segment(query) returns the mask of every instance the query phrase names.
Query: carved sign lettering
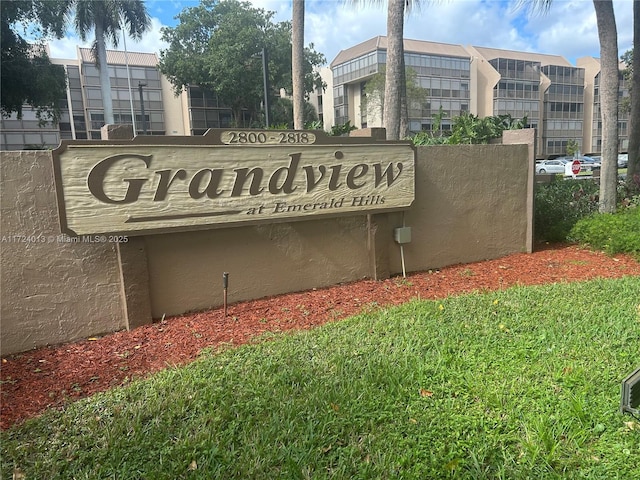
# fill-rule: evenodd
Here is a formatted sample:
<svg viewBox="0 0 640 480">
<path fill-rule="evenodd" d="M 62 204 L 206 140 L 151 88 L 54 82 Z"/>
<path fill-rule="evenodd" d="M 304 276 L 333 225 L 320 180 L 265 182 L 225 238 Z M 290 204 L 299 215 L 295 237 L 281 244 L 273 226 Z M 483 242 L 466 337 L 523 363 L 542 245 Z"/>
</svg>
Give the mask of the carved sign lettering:
<svg viewBox="0 0 640 480">
<path fill-rule="evenodd" d="M 384 142 L 357 144 L 353 142 L 281 145 L 201 145 L 182 140 L 182 144 L 151 142 L 143 144 L 139 137 L 133 142 L 66 142 L 54 152 L 54 165 L 62 231 L 77 235 L 108 233 L 144 234 L 154 232 L 214 227 L 223 225 L 279 221 L 325 215 L 361 214 L 409 207 L 414 199 L 414 150 L 410 144 Z"/>
</svg>

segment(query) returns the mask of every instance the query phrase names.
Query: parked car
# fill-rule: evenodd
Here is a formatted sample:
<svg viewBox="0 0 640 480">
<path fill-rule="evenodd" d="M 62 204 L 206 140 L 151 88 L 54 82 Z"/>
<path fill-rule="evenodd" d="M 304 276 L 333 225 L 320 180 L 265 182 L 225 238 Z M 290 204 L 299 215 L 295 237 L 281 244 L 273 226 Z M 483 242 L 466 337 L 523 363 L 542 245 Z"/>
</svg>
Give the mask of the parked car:
<svg viewBox="0 0 640 480">
<path fill-rule="evenodd" d="M 581 171 L 591 171 L 595 168 L 601 168 L 601 161 L 593 157 L 580 155 L 575 157 L 573 156 L 558 157 L 557 160 L 565 160 L 568 162 L 572 162 L 576 159 L 580 161 L 581 165 Z"/>
<path fill-rule="evenodd" d="M 628 166 L 628 154 L 619 154 L 618 157 L 618 168 L 627 168 Z"/>
<path fill-rule="evenodd" d="M 564 174 L 565 170 L 565 164 L 569 161 L 565 159 L 554 159 L 552 160 L 545 160 L 537 163 L 535 168 L 536 174 L 544 174 L 546 173 L 555 174 L 559 173 Z"/>
<path fill-rule="evenodd" d="M 595 168 L 601 168 L 601 161 L 591 157 L 589 157 L 583 156 L 585 157 L 580 157 L 579 160 L 581 162 L 582 166 L 582 170 L 588 171 L 592 171 Z"/>
</svg>

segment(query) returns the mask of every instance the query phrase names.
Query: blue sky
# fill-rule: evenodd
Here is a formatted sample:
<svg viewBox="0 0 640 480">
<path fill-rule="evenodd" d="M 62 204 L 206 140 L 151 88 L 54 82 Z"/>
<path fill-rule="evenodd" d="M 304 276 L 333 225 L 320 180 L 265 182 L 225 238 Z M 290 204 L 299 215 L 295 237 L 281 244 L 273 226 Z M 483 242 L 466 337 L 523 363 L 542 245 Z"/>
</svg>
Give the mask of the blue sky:
<svg viewBox="0 0 640 480">
<path fill-rule="evenodd" d="M 405 23 L 405 38 L 447 43 L 508 49 L 561 55 L 574 64 L 576 59 L 583 56 L 599 56 L 599 46 L 594 8 L 591 0 L 554 0 L 552 7 L 546 14 L 528 15 L 525 10 L 517 9 L 518 0 L 422 0 L 422 6 L 413 10 Z M 305 20 L 305 44 L 314 43 L 316 50 L 324 54 L 329 64 L 340 51 L 375 36 L 386 34 L 386 2 L 379 2 L 380 6 L 372 6 L 370 1 L 362 1 L 358 7 L 351 0 L 307 0 Z M 160 40 L 160 27 L 176 25 L 175 16 L 185 8 L 198 5 L 200 1 L 186 0 L 147 0 L 146 4 L 152 19 L 152 29 L 141 42 L 126 41 L 129 51 L 157 52 L 167 46 Z M 618 32 L 620 54 L 632 47 L 632 0 L 614 0 Z M 275 21 L 289 20 L 291 16 L 291 0 L 250 0 L 253 5 L 276 13 Z M 70 31 L 66 38 L 51 43 L 51 56 L 55 58 L 75 58 L 75 46 L 81 43 Z"/>
</svg>

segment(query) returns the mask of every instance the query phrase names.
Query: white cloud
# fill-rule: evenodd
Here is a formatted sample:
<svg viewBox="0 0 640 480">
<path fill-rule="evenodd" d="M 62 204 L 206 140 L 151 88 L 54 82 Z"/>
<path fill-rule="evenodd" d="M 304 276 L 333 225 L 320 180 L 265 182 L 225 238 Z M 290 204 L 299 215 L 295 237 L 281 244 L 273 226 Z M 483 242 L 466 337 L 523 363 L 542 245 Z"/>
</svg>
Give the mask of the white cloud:
<svg viewBox="0 0 640 480">
<path fill-rule="evenodd" d="M 487 2 L 479 0 L 470 0 L 466 1 L 442 3 L 424 7 L 421 16 L 418 20 L 409 19 L 407 37 L 446 43 L 481 46 L 517 50 L 526 49 L 527 44 L 521 36 L 514 32 L 511 22 L 514 16 L 507 5 L 501 2 Z"/>
<path fill-rule="evenodd" d="M 555 0 L 547 14 L 540 14 L 528 17 L 524 30 L 533 38 L 536 52 L 561 55 L 573 62 L 577 58 L 584 56 L 599 56 L 599 41 L 595 11 L 591 1 L 579 0 Z M 632 39 L 632 0 L 614 0 L 614 9 L 616 16 L 620 53 L 631 47 Z"/>
<path fill-rule="evenodd" d="M 526 29 L 531 35 L 534 40 L 537 51 L 542 53 L 559 54 L 570 60 L 587 55 L 598 55 L 599 45 L 595 15 L 592 3 L 578 0 L 572 1 L 563 1 L 553 4 L 548 13 L 529 17 Z"/>
<path fill-rule="evenodd" d="M 305 19 L 305 43 L 314 43 L 315 49 L 325 54 L 329 64 L 341 50 L 351 47 L 378 35 L 386 35 L 386 16 L 384 9 L 372 7 L 364 8 L 349 7 L 338 4 L 335 9 L 328 11 L 321 11 L 309 13 Z"/>
<path fill-rule="evenodd" d="M 450 0 L 452 1 L 425 2 L 408 17 L 405 26 L 405 38 L 455 44 L 481 46 L 561 55 L 573 63 L 578 56 L 599 55 L 599 43 L 593 5 L 590 0 L 555 0 L 547 14 L 527 15 L 525 10 L 513 9 L 518 0 L 501 1 L 489 0 Z M 379 35 L 386 35 L 386 3 L 374 6 L 364 1 L 356 5 L 341 1 L 307 0 L 305 10 L 305 44 L 314 43 L 315 49 L 324 54 L 329 64 L 340 51 Z M 185 7 L 197 5 L 193 0 L 148 0 L 148 7 L 154 16 L 151 29 L 139 43 L 127 38 L 127 48 L 132 51 L 156 52 L 168 46 L 160 40 L 160 30 L 163 25 L 175 25 L 173 18 Z M 632 0 L 614 0 L 621 53 L 632 46 Z M 253 6 L 275 12 L 274 21 L 291 20 L 291 0 L 252 0 Z M 58 58 L 75 58 L 78 39 L 71 31 L 65 39 L 53 41 L 50 46 L 52 56 Z"/>
<path fill-rule="evenodd" d="M 161 49 L 167 48 L 168 44 L 162 41 L 160 30 L 163 26 L 158 18 L 151 18 L 151 29 L 145 34 L 141 40 L 137 41 L 128 36 L 125 41 L 128 50 L 137 52 L 152 53 L 157 52 Z M 63 39 L 56 39 L 49 42 L 50 54 L 51 58 L 61 58 L 68 59 L 77 58 L 76 46 L 85 47 L 90 47 L 94 39 L 93 35 L 89 38 L 87 42 L 81 42 L 78 36 L 72 31 L 68 31 L 66 35 Z M 123 50 L 124 48 L 122 37 L 121 35 L 118 44 L 118 49 Z M 108 50 L 114 47 L 112 45 L 107 45 Z"/>
<path fill-rule="evenodd" d="M 525 9 L 516 9 L 517 1 L 457 0 L 459 1 L 425 2 L 407 18 L 405 25 L 405 38 L 465 45 L 472 45 L 561 55 L 573 63 L 578 56 L 599 56 L 599 42 L 593 4 L 588 0 L 555 0 L 547 14 L 528 15 Z M 305 42 L 313 41 L 319 51 L 325 53 L 329 63 L 341 49 L 347 48 L 377 35 L 386 35 L 386 9 L 383 5 L 375 8 L 367 4 L 358 8 L 338 2 L 324 2 L 325 9 L 316 9 L 311 15 L 307 10 Z M 632 46 L 632 0 L 613 0 L 617 18 L 620 54 Z"/>
<path fill-rule="evenodd" d="M 133 51 L 149 53 L 158 52 L 162 49 L 166 49 L 169 44 L 161 40 L 161 33 L 160 31 L 163 26 L 158 18 L 151 18 L 151 27 L 150 31 L 146 33 L 140 41 L 136 41 L 127 36 L 126 42 L 128 50 Z M 122 41 L 119 48 L 122 48 Z"/>
<path fill-rule="evenodd" d="M 616 15 L 616 20 L 618 36 L 619 52 L 621 54 L 633 47 L 633 4 L 632 0 L 620 0 L 616 1 L 614 0 L 614 7 Z"/>
<path fill-rule="evenodd" d="M 81 42 L 79 38 L 72 34 L 67 34 L 67 36 L 58 40 L 53 40 L 49 42 L 49 55 L 51 58 L 64 59 L 77 59 L 77 53 L 76 49 L 78 46 L 83 47 L 90 47 L 91 43 L 89 42 Z"/>
</svg>

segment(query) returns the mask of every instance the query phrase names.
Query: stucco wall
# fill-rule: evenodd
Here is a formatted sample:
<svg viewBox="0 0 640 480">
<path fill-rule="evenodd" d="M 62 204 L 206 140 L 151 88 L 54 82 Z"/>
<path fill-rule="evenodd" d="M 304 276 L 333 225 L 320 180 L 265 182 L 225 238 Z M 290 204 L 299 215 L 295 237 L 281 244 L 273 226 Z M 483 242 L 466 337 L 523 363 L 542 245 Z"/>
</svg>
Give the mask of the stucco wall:
<svg viewBox="0 0 640 480">
<path fill-rule="evenodd" d="M 229 272 L 228 302 L 234 302 L 294 291 L 299 291 L 363 278 L 369 275 L 367 251 L 366 216 L 310 221 L 304 221 L 151 236 L 145 237 L 148 256 L 152 313 L 154 318 L 220 305 L 223 301 L 222 272 Z"/>
<path fill-rule="evenodd" d="M 222 304 L 222 272 L 230 272 L 229 298 L 231 302 L 324 286 L 374 276 L 369 261 L 372 251 L 366 216 L 348 217 L 186 233 L 149 236 L 145 238 L 149 267 L 151 305 L 154 318 Z M 510 253 L 528 251 L 528 209 L 529 153 L 527 145 L 422 146 L 418 150 L 416 169 L 416 198 L 412 207 L 404 213 L 404 224 L 412 228 L 412 242 L 404 246 L 406 270 L 410 272 L 499 257 Z M 399 246 L 393 241 L 393 229 L 403 225 L 402 213 L 378 214 L 378 236 L 383 239 L 379 262 L 389 262 L 376 267 L 394 274 L 402 272 Z"/>
<path fill-rule="evenodd" d="M 103 243 L 68 243 L 61 237 L 54 191 L 51 155 L 46 151 L 27 152 L 2 152 L 0 160 L 0 235 L 2 239 L 0 246 L 1 269 L 0 274 L 0 350 L 2 354 L 22 351 L 38 346 L 63 342 L 124 328 L 120 291 L 119 268 L 115 252 L 115 244 Z"/>
<path fill-rule="evenodd" d="M 402 212 L 362 215 L 138 237 L 119 249 L 112 243 L 65 243 L 57 240 L 60 235 L 49 152 L 1 152 L 2 248 L 1 252 L 2 356 L 38 346 L 59 343 L 143 324 L 151 318 L 127 318 L 143 309 L 130 309 L 130 302 L 150 305 L 151 316 L 157 318 L 222 305 L 222 272 L 229 272 L 229 303 L 367 278 L 380 278 L 402 272 L 399 247 L 393 240 L 393 229 L 403 224 Z M 531 234 L 531 201 L 532 157 L 526 145 L 418 147 L 416 167 L 416 200 L 404 214 L 404 223 L 412 228 L 412 242 L 404 246 L 407 271 L 415 271 L 492 258 L 528 250 Z M 34 236 L 45 240 L 29 243 L 20 241 L 21 236 Z"/>
<path fill-rule="evenodd" d="M 527 183 L 529 174 L 527 145 L 460 145 L 422 147 L 418 149 L 416 172 L 416 201 L 404 215 L 404 225 L 412 227 L 412 241 L 404 246 L 405 262 L 407 271 L 420 271 L 460 263 L 478 261 L 503 256 L 510 253 L 527 251 Z M 390 233 L 389 249 L 392 274 L 401 272 L 400 247 L 393 241 Z M 402 214 L 395 214 L 390 222 L 391 230 L 402 225 Z"/>
</svg>

